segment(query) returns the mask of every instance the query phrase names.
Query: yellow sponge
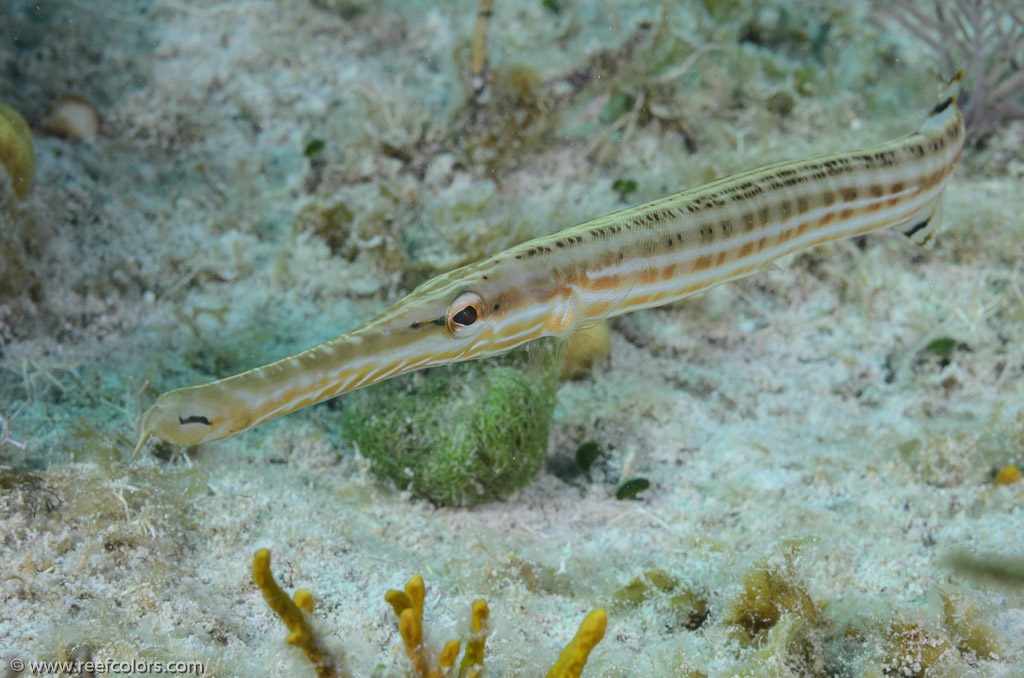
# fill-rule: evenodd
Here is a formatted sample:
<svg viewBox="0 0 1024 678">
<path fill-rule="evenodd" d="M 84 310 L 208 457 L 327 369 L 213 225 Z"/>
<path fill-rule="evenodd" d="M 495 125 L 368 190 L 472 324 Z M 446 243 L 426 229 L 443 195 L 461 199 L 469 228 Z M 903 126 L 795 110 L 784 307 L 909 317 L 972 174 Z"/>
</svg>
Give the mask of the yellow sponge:
<svg viewBox="0 0 1024 678">
<path fill-rule="evenodd" d="M 25 199 L 34 181 L 35 162 L 31 132 L 23 117 L 11 107 L 0 103 L 0 163 L 10 176 L 15 194 L 19 199 Z"/>
</svg>

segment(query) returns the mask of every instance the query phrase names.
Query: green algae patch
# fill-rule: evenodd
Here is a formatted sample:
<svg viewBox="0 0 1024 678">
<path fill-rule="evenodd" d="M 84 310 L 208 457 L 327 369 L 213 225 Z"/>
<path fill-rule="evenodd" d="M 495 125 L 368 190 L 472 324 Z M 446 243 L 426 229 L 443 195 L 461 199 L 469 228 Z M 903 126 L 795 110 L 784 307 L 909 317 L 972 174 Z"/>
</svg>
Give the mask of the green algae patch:
<svg viewBox="0 0 1024 678">
<path fill-rule="evenodd" d="M 580 470 L 584 472 L 588 472 L 601 453 L 601 446 L 595 441 L 586 441 L 579 446 L 576 451 L 575 456 L 576 463 Z"/>
<path fill-rule="evenodd" d="M 949 358 L 952 354 L 958 343 L 956 340 L 948 337 L 943 337 L 932 340 L 925 348 L 926 351 L 935 355 L 941 358 Z"/>
<path fill-rule="evenodd" d="M 638 495 L 650 487 L 650 481 L 642 477 L 630 477 L 622 481 L 616 489 L 615 496 L 617 500 L 633 500 L 638 499 Z"/>
<path fill-rule="evenodd" d="M 555 400 L 557 365 L 554 349 L 543 345 L 534 356 L 520 350 L 497 358 L 463 363 L 409 374 L 346 396 L 341 404 L 343 433 L 371 463 L 374 474 L 439 505 L 469 506 L 506 497 L 532 480 L 546 456 L 548 431 Z"/>
</svg>

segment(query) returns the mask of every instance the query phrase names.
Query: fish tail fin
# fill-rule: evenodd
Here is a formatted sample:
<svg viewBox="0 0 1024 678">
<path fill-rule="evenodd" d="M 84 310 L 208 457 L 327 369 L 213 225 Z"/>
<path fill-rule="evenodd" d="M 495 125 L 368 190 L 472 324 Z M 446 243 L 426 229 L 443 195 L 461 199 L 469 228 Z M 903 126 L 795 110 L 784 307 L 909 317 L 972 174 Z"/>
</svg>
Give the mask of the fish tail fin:
<svg viewBox="0 0 1024 678">
<path fill-rule="evenodd" d="M 964 134 L 963 119 L 958 104 L 964 73 L 963 69 L 957 69 L 946 85 L 942 88 L 937 102 L 922 127 L 919 134 L 931 139 L 934 149 L 936 140 L 940 146 L 945 141 L 952 140 L 962 146 Z M 942 191 L 937 197 L 914 214 L 899 230 L 918 245 L 925 246 L 931 245 L 942 221 Z"/>
<path fill-rule="evenodd" d="M 941 91 L 937 102 L 920 130 L 926 131 L 945 127 L 951 119 L 960 115 L 958 104 L 964 73 L 963 69 L 957 69 L 950 80 Z"/>
</svg>

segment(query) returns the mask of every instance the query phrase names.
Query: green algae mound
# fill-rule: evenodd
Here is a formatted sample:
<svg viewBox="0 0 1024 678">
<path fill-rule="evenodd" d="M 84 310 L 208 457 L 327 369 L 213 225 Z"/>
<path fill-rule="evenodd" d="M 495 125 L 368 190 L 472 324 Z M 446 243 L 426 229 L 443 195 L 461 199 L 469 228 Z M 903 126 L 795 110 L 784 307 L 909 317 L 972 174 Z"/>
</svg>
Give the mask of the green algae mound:
<svg viewBox="0 0 1024 678">
<path fill-rule="evenodd" d="M 521 350 L 496 358 L 468 362 L 412 373 L 348 395 L 341 404 L 343 433 L 371 463 L 374 474 L 439 505 L 470 506 L 505 497 L 529 483 L 541 467 L 546 454 L 548 431 L 554 405 L 557 380 L 557 363 L 554 349 L 545 346 L 535 349 L 535 356 Z"/>
</svg>

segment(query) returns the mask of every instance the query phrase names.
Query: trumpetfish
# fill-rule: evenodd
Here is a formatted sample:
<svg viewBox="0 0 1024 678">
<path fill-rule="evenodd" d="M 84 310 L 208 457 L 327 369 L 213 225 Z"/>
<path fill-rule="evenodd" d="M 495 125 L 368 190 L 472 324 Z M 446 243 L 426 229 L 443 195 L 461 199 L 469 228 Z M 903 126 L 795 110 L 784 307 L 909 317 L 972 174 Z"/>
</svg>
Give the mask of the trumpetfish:
<svg viewBox="0 0 1024 678">
<path fill-rule="evenodd" d="M 136 454 L 151 435 L 173 444 L 189 446 L 228 437 L 304 407 L 401 374 L 434 366 L 497 355 L 544 336 L 567 337 L 590 322 L 674 302 L 715 286 L 760 271 L 779 257 L 817 245 L 892 226 L 922 245 L 932 240 L 941 210 L 941 197 L 964 144 L 964 120 L 957 103 L 963 71 L 956 71 L 920 129 L 904 137 L 862 149 L 783 162 L 720 179 L 537 238 L 425 282 L 388 309 L 349 332 L 290 357 L 219 381 L 165 392 L 143 416 Z"/>
</svg>

